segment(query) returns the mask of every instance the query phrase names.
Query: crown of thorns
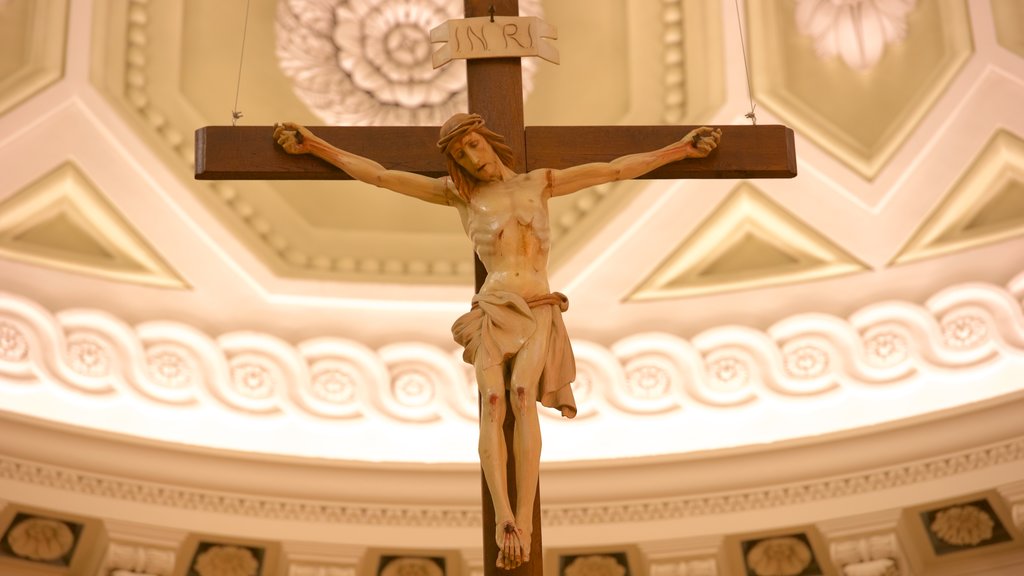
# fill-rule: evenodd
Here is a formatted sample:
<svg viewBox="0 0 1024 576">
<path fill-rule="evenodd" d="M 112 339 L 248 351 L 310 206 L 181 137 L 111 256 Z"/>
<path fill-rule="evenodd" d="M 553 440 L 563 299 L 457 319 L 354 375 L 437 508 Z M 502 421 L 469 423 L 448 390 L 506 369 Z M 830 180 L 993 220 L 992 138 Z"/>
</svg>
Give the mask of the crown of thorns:
<svg viewBox="0 0 1024 576">
<path fill-rule="evenodd" d="M 447 153 L 453 142 L 461 141 L 462 137 L 469 133 L 481 129 L 485 124 L 483 117 L 478 114 L 473 113 L 453 116 L 441 129 L 441 136 L 437 144 L 440 152 Z M 455 122 L 454 126 L 448 126 L 453 122 Z"/>
</svg>

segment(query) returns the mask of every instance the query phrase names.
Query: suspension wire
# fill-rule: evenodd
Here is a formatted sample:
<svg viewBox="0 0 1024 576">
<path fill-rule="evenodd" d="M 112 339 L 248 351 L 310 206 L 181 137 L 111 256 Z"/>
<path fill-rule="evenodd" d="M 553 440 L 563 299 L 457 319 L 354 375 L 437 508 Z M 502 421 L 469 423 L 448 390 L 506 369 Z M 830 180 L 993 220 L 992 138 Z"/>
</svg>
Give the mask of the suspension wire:
<svg viewBox="0 0 1024 576">
<path fill-rule="evenodd" d="M 243 31 L 236 86 L 236 90 L 234 104 L 232 111 L 232 126 L 235 126 L 238 120 L 243 116 L 242 112 L 238 110 L 238 101 L 239 97 L 243 62 L 244 57 L 250 4 L 250 0 L 246 0 L 246 8 L 243 26 Z"/>
<path fill-rule="evenodd" d="M 734 0 L 734 4 L 736 12 L 737 23 L 741 45 L 741 50 L 743 57 L 748 96 L 750 104 L 750 111 L 744 116 L 751 120 L 755 127 L 757 123 L 755 111 L 756 105 L 753 100 L 751 88 L 751 84 L 749 68 L 747 61 L 747 57 L 741 18 L 738 2 L 738 0 Z"/>
</svg>

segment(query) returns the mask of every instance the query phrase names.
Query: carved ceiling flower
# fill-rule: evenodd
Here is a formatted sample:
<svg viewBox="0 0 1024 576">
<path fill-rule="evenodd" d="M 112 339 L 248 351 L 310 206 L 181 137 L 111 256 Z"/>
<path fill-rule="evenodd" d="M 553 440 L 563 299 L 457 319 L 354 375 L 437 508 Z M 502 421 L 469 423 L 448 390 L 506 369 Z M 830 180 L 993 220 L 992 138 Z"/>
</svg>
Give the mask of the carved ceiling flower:
<svg viewBox="0 0 1024 576">
<path fill-rule="evenodd" d="M 967 505 L 951 507 L 938 512 L 929 528 L 941 541 L 956 546 L 975 546 L 993 537 L 994 522 L 987 512 L 975 506 Z"/>
<path fill-rule="evenodd" d="M 101 377 L 109 374 L 111 361 L 108 351 L 100 341 L 88 335 L 75 334 L 68 337 L 67 349 L 70 367 L 76 372 L 83 375 L 93 377 Z"/>
<path fill-rule="evenodd" d="M 249 549 L 237 546 L 218 545 L 209 548 L 199 555 L 194 564 L 193 569 L 201 576 L 256 576 L 260 564 Z"/>
<path fill-rule="evenodd" d="M 276 389 L 280 387 L 282 378 L 280 371 L 275 368 L 272 363 L 261 357 L 253 355 L 233 357 L 230 364 L 231 376 L 231 385 L 234 390 L 245 397 L 255 399 L 265 399 L 270 397 Z"/>
<path fill-rule="evenodd" d="M 430 41 L 428 31 L 448 20 L 463 18 L 463 3 L 456 0 L 279 0 L 276 22 L 277 54 L 280 68 L 292 81 L 295 93 L 313 112 L 330 124 L 357 125 L 421 125 L 440 124 L 455 112 L 464 112 L 467 106 L 465 61 L 457 60 L 437 69 L 432 68 L 431 56 L 435 48 Z M 522 0 L 520 4 L 522 14 L 539 15 L 538 0 Z M 527 58 L 523 70 L 530 71 L 533 66 Z M 523 86 L 529 88 L 527 74 Z"/>
<path fill-rule="evenodd" d="M 735 356 L 724 356 L 709 363 L 708 368 L 710 376 L 710 385 L 713 389 L 724 392 L 736 391 L 748 384 L 750 380 L 750 371 L 743 360 Z"/>
<path fill-rule="evenodd" d="M 889 367 L 894 366 L 906 360 L 910 353 L 910 345 L 905 337 L 893 331 L 883 330 L 866 339 L 865 346 L 868 362 L 874 366 L 883 367 Z"/>
<path fill-rule="evenodd" d="M 794 537 L 780 537 L 761 540 L 751 548 L 747 554 L 747 565 L 759 576 L 795 576 L 799 574 L 809 565 L 812 558 L 811 549 L 801 540 Z"/>
<path fill-rule="evenodd" d="M 27 355 L 28 346 L 25 338 L 21 333 L 14 325 L 4 322 L 0 322 L 0 359 L 11 362 L 15 362 L 23 360 Z"/>
<path fill-rule="evenodd" d="M 28 518 L 18 523 L 10 532 L 7 537 L 7 542 L 13 552 L 19 557 L 31 560 L 50 561 L 59 559 L 70 551 L 74 543 L 74 537 L 67 524 L 54 520 L 39 518 Z"/>
<path fill-rule="evenodd" d="M 624 567 L 613 557 L 605 555 L 590 555 L 576 558 L 570 565 L 566 567 L 564 572 L 565 576 L 624 576 L 626 572 Z"/>
<path fill-rule="evenodd" d="M 874 66 L 881 57 L 887 44 L 900 41 L 905 37 L 907 16 L 917 4 L 917 0 L 797 0 L 795 15 L 797 25 L 801 34 L 812 37 L 819 56 L 824 57 L 840 56 L 847 65 L 858 70 L 865 70 Z"/>
<path fill-rule="evenodd" d="M 418 407 L 425 406 L 434 401 L 436 394 L 436 388 L 435 384 L 428 374 L 419 369 L 411 368 L 394 372 L 392 379 L 392 393 L 396 401 L 406 407 Z"/>
<path fill-rule="evenodd" d="M 945 344 L 951 348 L 964 350 L 979 347 L 988 337 L 988 328 L 986 323 L 981 317 L 970 315 L 965 315 L 943 322 L 942 327 L 943 335 Z"/>
<path fill-rule="evenodd" d="M 311 377 L 311 388 L 315 396 L 332 404 L 343 405 L 349 404 L 355 401 L 357 384 L 349 372 L 335 367 L 327 367 L 313 370 Z"/>
<path fill-rule="evenodd" d="M 183 351 L 169 345 L 157 345 L 147 350 L 146 361 L 149 374 L 152 380 L 158 385 L 172 389 L 181 389 L 191 386 L 196 380 L 195 375 L 198 369 L 194 362 L 189 359 Z"/>
<path fill-rule="evenodd" d="M 663 397 L 670 392 L 671 376 L 664 369 L 659 366 L 647 364 L 638 366 L 628 371 L 626 375 L 626 389 L 632 396 L 642 399 L 650 399 Z"/>
<path fill-rule="evenodd" d="M 825 373 L 829 367 L 829 356 L 827 352 L 815 346 L 805 345 L 787 353 L 784 358 L 784 367 L 788 375 L 794 378 L 807 379 L 818 377 Z"/>
</svg>

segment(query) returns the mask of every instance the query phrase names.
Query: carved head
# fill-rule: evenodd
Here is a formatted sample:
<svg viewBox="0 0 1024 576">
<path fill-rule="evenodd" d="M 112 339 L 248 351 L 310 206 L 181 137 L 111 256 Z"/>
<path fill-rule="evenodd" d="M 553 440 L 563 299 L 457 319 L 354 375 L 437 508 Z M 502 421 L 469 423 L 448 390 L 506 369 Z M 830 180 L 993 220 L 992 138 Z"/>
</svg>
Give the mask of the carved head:
<svg viewBox="0 0 1024 576">
<path fill-rule="evenodd" d="M 468 171 L 453 154 L 456 150 L 460 149 L 466 136 L 470 134 L 476 134 L 482 137 L 494 152 L 499 160 L 507 167 L 514 163 L 514 156 L 512 150 L 504 143 L 504 137 L 486 128 L 483 118 L 479 114 L 456 113 L 443 124 L 440 131 L 440 138 L 437 144 L 440 151 L 445 154 L 449 174 L 453 181 L 459 194 L 467 201 L 470 193 L 479 181 L 477 177 Z"/>
</svg>

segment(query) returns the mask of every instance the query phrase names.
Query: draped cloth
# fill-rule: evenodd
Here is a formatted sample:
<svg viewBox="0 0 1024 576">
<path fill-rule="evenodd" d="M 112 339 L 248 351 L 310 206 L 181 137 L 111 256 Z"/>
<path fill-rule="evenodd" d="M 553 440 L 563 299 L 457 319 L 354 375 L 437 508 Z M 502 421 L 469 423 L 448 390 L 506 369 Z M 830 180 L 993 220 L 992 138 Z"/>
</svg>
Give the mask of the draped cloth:
<svg viewBox="0 0 1024 576">
<path fill-rule="evenodd" d="M 560 293 L 547 294 L 527 300 L 511 292 L 495 291 L 477 295 L 473 298 L 471 310 L 456 320 L 452 328 L 454 340 L 464 347 L 463 360 L 479 369 L 500 365 L 519 351 L 536 329 L 535 309 L 546 306 L 551 308 L 551 331 L 546 347 L 545 363 L 538 387 L 537 399 L 542 405 L 559 410 L 568 418 L 574 417 L 577 411 L 570 384 L 575 378 L 575 360 L 561 314 L 568 308 L 568 298 Z"/>
</svg>

